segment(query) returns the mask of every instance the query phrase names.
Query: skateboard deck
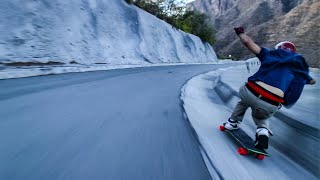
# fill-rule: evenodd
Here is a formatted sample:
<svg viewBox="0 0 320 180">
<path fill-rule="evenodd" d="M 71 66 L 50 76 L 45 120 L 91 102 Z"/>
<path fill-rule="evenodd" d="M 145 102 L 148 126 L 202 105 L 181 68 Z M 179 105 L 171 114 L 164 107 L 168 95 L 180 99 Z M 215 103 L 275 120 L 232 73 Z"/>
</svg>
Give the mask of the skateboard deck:
<svg viewBox="0 0 320 180">
<path fill-rule="evenodd" d="M 224 128 L 223 124 L 221 127 L 220 125 L 220 130 L 223 131 L 227 132 L 234 140 L 236 140 L 241 147 L 238 148 L 238 153 L 242 155 L 252 154 L 253 155 L 258 158 L 258 159 L 263 160 L 265 156 L 271 156 L 263 149 L 259 149 L 254 146 L 254 140 L 244 132 L 241 128 L 234 130 L 231 131 Z"/>
</svg>

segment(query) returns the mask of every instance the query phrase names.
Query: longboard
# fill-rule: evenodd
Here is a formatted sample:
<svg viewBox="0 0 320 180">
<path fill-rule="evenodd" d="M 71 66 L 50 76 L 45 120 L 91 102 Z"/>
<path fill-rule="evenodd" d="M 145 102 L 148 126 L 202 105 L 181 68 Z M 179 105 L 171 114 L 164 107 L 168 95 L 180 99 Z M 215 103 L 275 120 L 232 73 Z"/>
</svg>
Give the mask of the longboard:
<svg viewBox="0 0 320 180">
<path fill-rule="evenodd" d="M 238 148 L 238 152 L 240 155 L 244 155 L 251 154 L 258 158 L 258 159 L 262 160 L 266 157 L 264 156 L 271 156 L 263 149 L 259 149 L 254 146 L 254 140 L 244 132 L 241 128 L 234 130 L 227 130 L 222 124 L 220 127 L 220 130 L 226 132 L 232 137 L 236 140 L 241 147 Z"/>
</svg>

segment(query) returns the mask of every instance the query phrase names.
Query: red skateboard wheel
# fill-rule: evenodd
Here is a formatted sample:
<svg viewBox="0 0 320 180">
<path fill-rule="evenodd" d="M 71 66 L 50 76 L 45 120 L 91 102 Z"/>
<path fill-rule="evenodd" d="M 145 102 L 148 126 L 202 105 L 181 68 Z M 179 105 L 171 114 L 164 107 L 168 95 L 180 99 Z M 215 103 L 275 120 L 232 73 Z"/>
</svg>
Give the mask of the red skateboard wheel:
<svg viewBox="0 0 320 180">
<path fill-rule="evenodd" d="M 225 127 L 222 125 L 221 124 L 220 129 L 221 131 L 225 131 Z"/>
<path fill-rule="evenodd" d="M 258 156 L 257 154 L 257 158 L 260 160 L 262 160 L 266 157 L 264 155 L 260 154 Z"/>
<path fill-rule="evenodd" d="M 238 148 L 238 153 L 241 155 L 247 155 L 248 153 L 246 149 L 244 148 L 240 148 L 242 147 Z"/>
</svg>

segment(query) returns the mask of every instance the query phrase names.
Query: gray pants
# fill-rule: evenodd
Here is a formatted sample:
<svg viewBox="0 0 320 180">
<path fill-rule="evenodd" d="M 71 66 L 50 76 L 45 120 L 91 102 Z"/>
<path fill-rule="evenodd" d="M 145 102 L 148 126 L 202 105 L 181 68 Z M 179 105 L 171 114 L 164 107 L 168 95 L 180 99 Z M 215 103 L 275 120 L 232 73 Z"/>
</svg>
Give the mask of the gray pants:
<svg viewBox="0 0 320 180">
<path fill-rule="evenodd" d="M 271 134 L 272 134 L 271 130 L 270 130 L 268 118 L 269 118 L 274 115 L 274 113 L 278 111 L 281 107 L 281 104 L 280 106 L 276 106 L 264 101 L 260 99 L 254 95 L 247 89 L 245 85 L 240 88 L 239 93 L 241 100 L 236 106 L 230 118 L 235 121 L 242 122 L 244 116 L 246 111 L 250 106 L 252 110 L 252 117 L 254 121 L 254 122 L 257 126 L 257 128 L 263 127 L 268 129 L 270 133 Z"/>
</svg>

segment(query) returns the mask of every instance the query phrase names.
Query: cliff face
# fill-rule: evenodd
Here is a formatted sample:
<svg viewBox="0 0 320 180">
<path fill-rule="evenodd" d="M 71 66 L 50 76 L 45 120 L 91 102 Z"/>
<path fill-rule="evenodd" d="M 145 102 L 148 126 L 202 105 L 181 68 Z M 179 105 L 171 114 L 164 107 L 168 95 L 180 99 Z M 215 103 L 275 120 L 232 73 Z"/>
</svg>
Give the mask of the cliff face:
<svg viewBox="0 0 320 180">
<path fill-rule="evenodd" d="M 150 14 L 132 5 L 128 5 L 124 0 L 53 0 L 1 0 L 0 13 L 0 63 L 21 62 L 37 62 L 44 63 L 51 62 L 91 64 L 99 63 L 114 64 L 132 64 L 155 63 L 186 62 L 209 62 L 216 61 L 216 56 L 212 47 L 207 43 L 203 43 L 198 37 L 183 32 L 174 28 L 170 25 Z"/>
<path fill-rule="evenodd" d="M 217 42 L 214 48 L 219 55 L 226 56 L 230 54 L 235 57 L 240 58 L 246 58 L 253 55 L 240 43 L 232 28 L 240 25 L 244 27 L 247 34 L 253 38 L 259 45 L 266 47 L 273 48 L 278 42 L 286 40 L 294 42 L 298 48 L 298 52 L 303 54 L 310 66 L 319 67 L 320 25 L 319 27 L 320 17 L 320 2 L 316 0 L 245 0 L 197 0 L 189 4 L 188 3 L 189 8 L 196 9 L 209 15 L 217 31 Z"/>
</svg>

